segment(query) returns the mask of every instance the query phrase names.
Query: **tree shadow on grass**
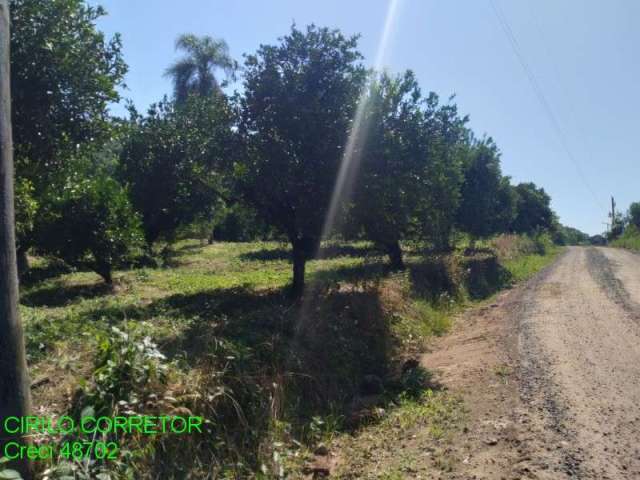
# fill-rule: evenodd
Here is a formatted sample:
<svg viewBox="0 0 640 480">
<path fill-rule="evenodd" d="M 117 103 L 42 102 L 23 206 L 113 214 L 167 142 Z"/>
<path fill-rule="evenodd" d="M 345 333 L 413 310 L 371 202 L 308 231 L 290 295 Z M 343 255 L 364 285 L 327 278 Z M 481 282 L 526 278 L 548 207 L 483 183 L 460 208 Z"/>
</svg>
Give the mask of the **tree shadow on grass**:
<svg viewBox="0 0 640 480">
<path fill-rule="evenodd" d="M 27 272 L 20 278 L 20 285 L 24 287 L 28 287 L 36 285 L 36 284 L 71 272 L 71 268 L 63 262 L 51 259 L 46 259 L 44 262 L 38 265 L 31 266 Z"/>
<path fill-rule="evenodd" d="M 88 285 L 66 285 L 61 282 L 56 282 L 53 285 L 33 290 L 21 295 L 20 302 L 21 304 L 32 307 L 61 307 L 85 299 L 98 297 L 108 295 L 113 293 L 113 287 L 102 282 Z"/>
<path fill-rule="evenodd" d="M 189 326 L 180 336 L 169 341 L 162 348 L 170 358 L 181 354 L 192 365 L 197 364 L 201 356 L 227 348 L 244 352 L 249 348 L 254 354 L 269 355 L 269 345 L 274 341 L 273 336 L 286 335 L 290 327 L 289 315 L 294 305 L 287 295 L 284 289 L 257 292 L 244 287 L 219 289 L 191 294 L 176 294 L 155 302 L 148 307 L 151 311 L 160 312 L 176 317 L 183 317 L 189 320 Z"/>
<path fill-rule="evenodd" d="M 118 304 L 110 301 L 94 306 L 83 315 L 82 321 L 104 320 L 106 325 L 116 325 L 124 320 L 151 320 L 158 316 L 176 320 L 176 336 L 160 339 L 160 350 L 171 360 L 176 360 L 188 375 L 185 386 L 193 397 L 203 399 L 187 405 L 196 414 L 206 416 L 216 424 L 215 434 L 203 434 L 202 443 L 211 446 L 211 452 L 202 452 L 203 458 L 219 458 L 222 453 L 218 448 L 232 450 L 234 455 L 258 468 L 259 452 L 272 433 L 274 420 L 290 424 L 293 437 L 313 443 L 313 418 L 331 416 L 338 419 L 335 430 L 351 431 L 377 419 L 366 413 L 388 405 L 403 391 L 406 371 L 399 374 L 400 348 L 392 334 L 393 316 L 388 313 L 375 282 L 363 282 L 340 287 L 332 285 L 308 293 L 312 296 L 305 302 L 290 301 L 285 288 L 259 291 L 244 287 L 220 289 L 173 295 L 147 303 Z M 320 281 L 332 278 L 349 279 L 363 276 L 373 279 L 385 272 L 379 263 L 348 268 L 340 268 Z M 420 391 L 428 374 L 418 370 L 406 380 L 408 386 Z M 168 462 L 185 449 L 184 439 L 166 444 Z M 158 458 L 153 468 L 172 470 L 173 466 Z"/>
<path fill-rule="evenodd" d="M 193 368 L 207 361 L 212 375 L 217 375 L 236 397 L 250 424 L 259 424 L 270 408 L 264 401 L 276 402 L 282 410 L 279 414 L 296 419 L 304 424 L 315 416 L 335 413 L 344 418 L 350 415 L 355 399 L 375 395 L 382 404 L 391 399 L 385 393 L 393 393 L 398 386 L 398 345 L 390 332 L 392 319 L 383 308 L 379 290 L 372 288 L 347 290 L 333 289 L 320 293 L 312 292 L 313 298 L 302 302 L 291 302 L 284 289 L 257 293 L 244 287 L 170 296 L 149 307 L 153 310 L 162 310 L 171 315 L 191 318 L 189 325 L 180 335 L 163 343 L 162 350 L 170 358 L 180 358 Z M 343 429 L 355 428 L 354 422 L 345 422 Z"/>
<path fill-rule="evenodd" d="M 320 251 L 318 258 L 327 259 L 342 257 L 365 257 L 373 255 L 377 255 L 381 252 L 372 245 L 330 244 L 332 245 L 323 246 Z M 273 249 L 261 249 L 241 254 L 240 257 L 243 260 L 256 261 L 266 261 L 291 260 L 291 249 L 287 245 Z"/>
<path fill-rule="evenodd" d="M 358 265 L 346 266 L 342 266 L 330 269 L 317 271 L 309 276 L 309 283 L 312 288 L 316 284 L 324 284 L 341 281 L 356 283 L 367 282 L 372 280 L 384 278 L 390 274 L 391 270 L 387 264 L 382 261 L 376 261 Z"/>
</svg>

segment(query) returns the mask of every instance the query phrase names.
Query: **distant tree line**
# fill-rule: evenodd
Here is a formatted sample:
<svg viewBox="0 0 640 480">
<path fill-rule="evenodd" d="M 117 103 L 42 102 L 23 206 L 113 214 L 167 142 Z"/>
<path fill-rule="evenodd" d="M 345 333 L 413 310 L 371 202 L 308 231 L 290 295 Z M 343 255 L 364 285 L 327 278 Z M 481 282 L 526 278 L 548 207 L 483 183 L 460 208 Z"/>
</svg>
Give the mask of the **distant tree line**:
<svg viewBox="0 0 640 480">
<path fill-rule="evenodd" d="M 410 240 L 433 252 L 451 250 L 458 235 L 466 234 L 473 242 L 505 231 L 530 235 L 550 231 L 559 243 L 581 242 L 580 233 L 560 226 L 550 206 L 549 194 L 531 182 L 514 185 L 501 171 L 501 153 L 491 137 L 476 138 L 451 98 L 443 103 L 435 93 L 423 94 L 412 71 L 394 75 L 368 70 L 358 49 L 358 38 L 312 25 L 302 29 L 294 27 L 274 45 L 263 45 L 238 67 L 224 40 L 188 35 L 179 36 L 175 46 L 185 54 L 165 71 L 175 87 L 172 96 L 163 98 L 142 114 L 130 105 L 128 119 L 110 116 L 108 105 L 121 100 L 119 90 L 127 71 L 119 35 L 107 40 L 95 23 L 105 12 L 80 0 L 11 0 L 11 63 L 16 166 L 17 244 L 22 272 L 27 270 L 27 251 L 55 256 L 74 266 L 90 268 L 111 283 L 112 270 L 154 259 L 154 244 L 170 242 L 191 225 L 205 225 L 215 240 L 285 239 L 292 245 L 293 293 L 302 293 L 306 261 L 317 252 L 340 165 L 347 149 L 360 166 L 351 195 L 338 211 L 343 228 L 331 234 L 371 240 L 388 255 L 391 268 L 404 268 L 402 244 Z M 225 81 L 240 74 L 244 89 L 232 95 L 224 94 Z"/>
</svg>

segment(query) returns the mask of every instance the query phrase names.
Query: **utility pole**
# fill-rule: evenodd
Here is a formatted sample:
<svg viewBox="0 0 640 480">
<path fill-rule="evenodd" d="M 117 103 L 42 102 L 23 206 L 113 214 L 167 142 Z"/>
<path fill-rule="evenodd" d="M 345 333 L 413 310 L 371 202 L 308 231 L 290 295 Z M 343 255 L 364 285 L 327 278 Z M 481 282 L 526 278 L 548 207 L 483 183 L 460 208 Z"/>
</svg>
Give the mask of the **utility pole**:
<svg viewBox="0 0 640 480">
<path fill-rule="evenodd" d="M 10 28 L 8 0 L 0 0 L 0 420 L 12 416 L 21 417 L 29 415 L 30 407 L 30 389 L 25 352 L 23 333 L 18 311 L 18 284 L 15 243 L 14 184 L 10 89 Z M 4 445 L 9 441 L 27 441 L 19 434 L 9 435 L 0 422 L 0 453 L 4 451 Z M 31 465 L 25 460 L 15 464 L 25 480 L 32 479 Z"/>
<path fill-rule="evenodd" d="M 613 195 L 611 198 L 611 221 L 612 229 L 615 222 L 615 208 L 616 204 Z"/>
</svg>

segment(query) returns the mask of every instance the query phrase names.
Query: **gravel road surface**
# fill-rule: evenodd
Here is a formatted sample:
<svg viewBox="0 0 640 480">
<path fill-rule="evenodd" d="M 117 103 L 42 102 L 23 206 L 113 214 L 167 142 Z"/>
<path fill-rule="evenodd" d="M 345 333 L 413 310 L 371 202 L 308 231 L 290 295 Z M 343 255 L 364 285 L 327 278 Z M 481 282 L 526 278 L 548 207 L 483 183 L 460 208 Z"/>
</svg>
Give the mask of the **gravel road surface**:
<svg viewBox="0 0 640 480">
<path fill-rule="evenodd" d="M 640 479 L 640 256 L 623 250 L 606 248 L 572 247 L 546 272 L 530 283 L 522 297 L 517 315 L 519 323 L 517 350 L 520 362 L 520 388 L 522 407 L 519 430 L 524 433 L 528 467 L 523 471 L 534 478 Z"/>
</svg>

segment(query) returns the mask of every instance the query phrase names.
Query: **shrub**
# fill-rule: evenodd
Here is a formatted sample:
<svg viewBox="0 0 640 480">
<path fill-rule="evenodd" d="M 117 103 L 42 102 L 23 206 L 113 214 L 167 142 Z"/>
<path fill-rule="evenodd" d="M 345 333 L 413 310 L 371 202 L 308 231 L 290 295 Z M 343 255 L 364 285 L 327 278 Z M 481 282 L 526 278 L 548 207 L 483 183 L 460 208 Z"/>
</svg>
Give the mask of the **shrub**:
<svg viewBox="0 0 640 480">
<path fill-rule="evenodd" d="M 535 246 L 535 253 L 539 255 L 545 255 L 553 246 L 553 241 L 549 233 L 540 233 L 533 237 L 533 241 Z"/>
<path fill-rule="evenodd" d="M 145 327 L 149 329 L 149 325 L 141 325 L 136 328 L 131 328 L 125 331 L 113 326 L 111 335 L 103 337 L 99 343 L 93 376 L 94 383 L 92 391 L 88 395 L 89 404 L 99 413 L 109 414 L 113 412 L 116 404 L 134 408 L 152 388 L 156 384 L 163 384 L 166 379 L 167 366 L 163 363 L 165 359 L 149 336 L 143 335 L 140 330 Z"/>
<path fill-rule="evenodd" d="M 617 247 L 640 251 L 640 229 L 632 225 L 627 226 L 627 227 L 622 235 L 611 243 L 612 246 Z"/>
<path fill-rule="evenodd" d="M 59 193 L 51 195 L 38 223 L 38 245 L 44 252 L 58 257 L 73 266 L 91 269 L 100 275 L 108 284 L 112 283 L 112 271 L 114 267 L 120 267 L 131 261 L 138 251 L 142 241 L 141 227 L 139 218 L 129 202 L 126 190 L 112 178 L 102 174 L 92 177 L 84 177 L 74 174 L 63 186 Z"/>
</svg>

